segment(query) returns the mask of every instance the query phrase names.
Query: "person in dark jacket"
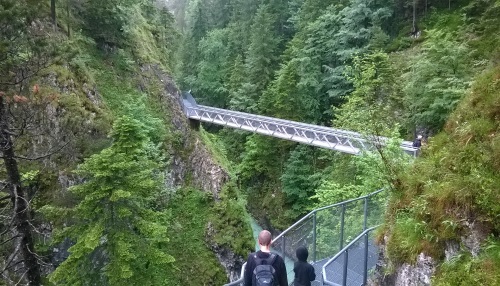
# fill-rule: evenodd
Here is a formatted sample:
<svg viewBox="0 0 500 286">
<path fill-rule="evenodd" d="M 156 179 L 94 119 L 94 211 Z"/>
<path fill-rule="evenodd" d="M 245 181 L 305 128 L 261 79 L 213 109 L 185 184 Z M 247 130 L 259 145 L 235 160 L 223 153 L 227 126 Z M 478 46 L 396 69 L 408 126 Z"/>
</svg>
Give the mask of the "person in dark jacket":
<svg viewBox="0 0 500 286">
<path fill-rule="evenodd" d="M 299 261 L 295 262 L 294 269 L 295 276 L 294 281 L 294 286 L 311 286 L 311 281 L 314 281 L 316 277 L 314 267 L 307 262 L 308 252 L 307 248 L 302 246 L 296 249 L 296 255 L 298 260 Z"/>
<path fill-rule="evenodd" d="M 270 246 L 272 241 L 272 236 L 270 232 L 266 230 L 264 230 L 259 233 L 258 240 L 260 250 L 256 252 L 249 254 L 245 268 L 244 275 L 244 286 L 252 286 L 253 273 L 255 268 L 257 267 L 257 260 L 267 259 L 271 258 Z M 288 286 L 286 267 L 283 258 L 278 255 L 274 253 L 275 257 L 271 264 L 275 271 L 275 277 L 277 281 L 277 285 L 282 286 Z"/>
<path fill-rule="evenodd" d="M 413 147 L 420 148 L 422 144 L 422 135 L 418 135 L 416 139 L 413 142 Z"/>
</svg>

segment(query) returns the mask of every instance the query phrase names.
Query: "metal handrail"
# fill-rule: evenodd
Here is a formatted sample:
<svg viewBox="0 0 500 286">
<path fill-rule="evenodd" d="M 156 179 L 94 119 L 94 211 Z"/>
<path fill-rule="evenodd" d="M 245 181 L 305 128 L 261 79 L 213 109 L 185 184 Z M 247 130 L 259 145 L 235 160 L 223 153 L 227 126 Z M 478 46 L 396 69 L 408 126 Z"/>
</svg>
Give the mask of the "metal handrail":
<svg viewBox="0 0 500 286">
<path fill-rule="evenodd" d="M 340 207 L 346 208 L 344 207 L 351 203 L 358 201 L 365 200 L 364 213 L 365 219 L 363 229 L 366 229 L 366 225 L 367 209 L 367 199 L 368 199 L 386 190 L 387 189 L 383 188 L 376 191 L 366 195 L 337 203 L 322 207 L 314 210 L 310 212 L 285 230 L 273 239 L 271 243 L 272 244 L 279 240 L 281 238 L 285 236 L 291 231 L 292 231 L 299 225 L 306 220 L 311 217 L 315 218 L 315 214 L 320 211 L 331 208 Z M 232 286 L 239 285 L 243 283 L 244 277 L 244 271 L 246 263 L 242 265 L 241 278 L 223 286 Z M 334 257 L 338 257 L 346 248 L 352 245 L 353 241 L 357 241 L 362 234 L 367 232 L 365 231 L 357 237 L 345 247 L 340 246 L 341 251 Z M 313 252 L 313 260 L 315 263 L 315 252 Z M 323 267 L 323 275 L 325 275 L 324 271 Z M 330 261 L 326 264 L 331 263 Z M 371 228 L 367 230 L 374 229 Z M 332 285 L 337 285 L 336 283 Z"/>
<path fill-rule="evenodd" d="M 238 280 L 231 282 L 227 284 L 222 285 L 224 286 L 235 286 L 240 284 L 244 282 L 244 276 L 245 268 L 247 263 L 245 262 L 242 266 L 240 277 Z"/>
<path fill-rule="evenodd" d="M 380 144 L 385 145 L 389 138 L 378 136 L 367 136 L 357 132 L 310 124 L 264 116 L 212 107 L 197 104 L 195 100 L 190 93 L 183 93 L 184 98 L 183 103 L 184 111 L 188 117 L 193 117 L 188 113 L 191 111 L 209 113 L 213 113 L 220 116 L 232 116 L 240 119 L 247 120 L 257 121 L 264 124 L 271 124 L 286 128 L 293 128 L 298 131 L 303 132 L 313 132 L 323 136 L 337 136 L 348 141 L 340 145 L 348 144 L 352 148 L 358 149 L 353 144 L 360 144 L 362 148 L 366 148 L 365 143 L 369 142 L 370 144 L 375 145 Z M 400 148 L 416 157 L 419 148 L 413 147 L 411 141 L 404 141 L 400 144 Z M 345 153 L 357 154 L 360 152 L 355 150 L 354 151 L 344 150 Z M 201 114 L 194 116 L 203 121 L 210 121 L 205 119 L 203 119 L 203 115 Z M 340 143 L 331 143 L 335 146 Z M 211 122 L 217 119 L 213 118 Z M 227 121 L 225 125 L 229 125 Z M 308 143 L 300 141 L 303 143 Z"/>
<path fill-rule="evenodd" d="M 316 213 L 317 212 L 326 209 L 340 206 L 356 201 L 365 199 L 373 196 L 385 190 L 385 188 L 381 189 L 361 197 L 356 198 L 337 203 L 319 208 L 312 211 L 288 228 L 279 234 L 277 237 L 272 240 L 272 244 L 273 243 L 280 238 L 293 229 L 299 224 Z"/>
<path fill-rule="evenodd" d="M 354 239 L 339 252 L 333 257 L 324 264 L 322 268 L 323 284 L 327 285 L 338 286 L 342 286 L 342 285 L 328 280 L 326 274 L 326 269 L 331 263 L 339 258 L 342 254 L 346 254 L 343 265 L 344 274 L 343 275 L 343 285 L 347 284 L 346 283 L 346 273 L 348 262 L 347 256 L 350 247 L 360 240 L 363 236 L 367 236 L 367 234 L 375 229 L 381 225 L 379 225 L 372 227 L 365 230 Z M 366 284 L 366 277 L 367 269 L 364 269 L 364 284 Z M 367 256 L 365 253 L 365 268 L 366 266 Z M 368 248 L 368 244 L 365 242 L 365 249 Z M 365 240 L 366 242 L 366 237 Z"/>
</svg>

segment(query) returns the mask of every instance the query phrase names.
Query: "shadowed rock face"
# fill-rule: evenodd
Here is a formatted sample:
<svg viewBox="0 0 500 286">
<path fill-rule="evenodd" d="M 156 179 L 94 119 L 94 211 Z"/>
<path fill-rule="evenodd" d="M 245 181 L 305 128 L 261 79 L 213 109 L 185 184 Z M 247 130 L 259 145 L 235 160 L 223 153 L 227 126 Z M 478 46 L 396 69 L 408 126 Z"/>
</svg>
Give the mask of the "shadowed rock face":
<svg viewBox="0 0 500 286">
<path fill-rule="evenodd" d="M 169 168 L 166 178 L 165 185 L 173 189 L 189 182 L 194 186 L 205 192 L 211 193 L 215 200 L 219 200 L 219 195 L 225 183 L 229 181 L 229 174 L 213 159 L 211 154 L 197 135 L 190 126 L 189 121 L 183 112 L 181 103 L 182 99 L 181 94 L 172 78 L 154 65 L 145 65 L 141 67 L 141 86 L 146 86 L 153 81 L 161 83 L 162 87 L 159 97 L 172 125 L 171 128 L 175 134 L 176 140 L 175 146 L 168 146 L 171 159 Z M 244 258 L 237 255 L 229 249 L 220 246 L 213 242 L 213 229 L 210 224 L 207 227 L 206 244 L 214 252 L 220 263 L 225 269 L 228 277 L 231 281 L 239 277 Z"/>
<path fill-rule="evenodd" d="M 173 131 L 178 138 L 176 146 L 169 146 L 172 158 L 171 165 L 171 171 L 168 175 L 167 184 L 173 187 L 181 185 L 188 180 L 203 191 L 211 193 L 215 199 L 219 199 L 219 193 L 224 185 L 229 179 L 229 175 L 212 157 L 212 156 L 200 139 L 190 127 L 189 121 L 182 111 L 182 101 L 181 94 L 171 77 L 163 72 L 156 65 L 145 65 L 141 67 L 142 74 L 140 75 L 142 82 L 140 87 L 149 85 L 151 81 L 159 81 L 162 86 L 161 94 L 158 95 L 171 121 Z"/>
</svg>

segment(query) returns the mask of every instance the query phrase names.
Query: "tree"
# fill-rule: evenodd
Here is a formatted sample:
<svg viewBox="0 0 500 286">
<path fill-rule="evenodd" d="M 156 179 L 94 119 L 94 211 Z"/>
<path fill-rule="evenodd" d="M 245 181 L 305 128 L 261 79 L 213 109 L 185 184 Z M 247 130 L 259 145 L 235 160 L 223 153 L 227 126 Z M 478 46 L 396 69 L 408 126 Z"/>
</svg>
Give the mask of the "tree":
<svg viewBox="0 0 500 286">
<path fill-rule="evenodd" d="M 80 198 L 78 205 L 72 210 L 68 210 L 72 215 L 73 224 L 62 231 L 60 236 L 70 238 L 76 242 L 69 250 L 70 256 L 51 274 L 50 279 L 55 283 L 67 285 L 111 285 L 130 284 L 165 285 L 166 279 L 162 270 L 174 261 L 174 258 L 165 252 L 164 247 L 169 240 L 167 236 L 167 214 L 163 207 L 156 204 L 162 184 L 159 162 L 153 159 L 159 156 L 157 148 L 150 140 L 145 123 L 127 116 L 122 116 L 115 121 L 111 135 L 114 141 L 110 147 L 86 160 L 78 169 L 77 174 L 85 178 L 84 183 L 70 188 L 71 192 Z M 58 209 L 46 208 L 47 213 Z"/>
<path fill-rule="evenodd" d="M 468 59 L 468 47 L 464 44 L 460 44 L 451 39 L 451 35 L 445 33 L 441 31 L 432 30 L 428 31 L 429 35 L 429 39 L 423 44 L 422 53 L 412 58 L 408 70 L 403 76 L 406 111 L 408 124 L 412 127 L 423 128 L 435 132 L 440 130 L 446 121 L 450 113 L 455 108 L 469 86 L 470 76 L 467 71 Z"/>
<path fill-rule="evenodd" d="M 245 68 L 246 80 L 242 86 L 244 93 L 238 93 L 234 99 L 240 102 L 248 102 L 249 105 L 241 108 L 248 112 L 257 112 L 257 105 L 259 98 L 271 80 L 277 67 L 278 57 L 277 49 L 280 42 L 280 37 L 274 31 L 274 25 L 273 14 L 269 13 L 269 5 L 261 5 L 258 10 L 251 28 L 250 43 L 245 62 Z M 242 97 L 246 97 L 244 100 Z"/>
<path fill-rule="evenodd" d="M 310 204 L 309 199 L 314 193 L 319 184 L 319 179 L 316 172 L 316 159 L 318 151 L 314 147 L 310 147 L 305 145 L 298 145 L 291 153 L 287 161 L 281 178 L 283 189 L 287 199 L 287 203 L 291 205 L 292 214 L 289 217 L 297 217 L 305 211 Z"/>
<path fill-rule="evenodd" d="M 336 117 L 333 125 L 340 128 L 356 131 L 368 135 L 390 136 L 394 127 L 394 122 L 400 122 L 404 120 L 401 115 L 403 107 L 396 81 L 395 72 L 389 61 L 389 56 L 382 52 L 374 52 L 369 54 L 354 57 L 352 66 L 347 67 L 347 76 L 353 84 L 354 90 L 349 96 L 346 102 L 338 108 L 334 108 L 334 113 Z"/>
<path fill-rule="evenodd" d="M 123 33 L 123 28 L 129 19 L 129 10 L 134 4 L 138 4 L 142 0 L 115 0 L 111 1 L 89 0 L 83 3 L 83 18 L 84 24 L 82 27 L 98 44 L 102 45 L 106 44 L 114 46 L 123 46 L 126 42 Z"/>
<path fill-rule="evenodd" d="M 8 121 L 7 107 L 5 103 L 5 94 L 0 91 L 0 143 L 3 161 L 7 172 L 8 181 L 4 182 L 2 188 L 8 187 L 9 194 L 0 199 L 2 201 L 7 199 L 11 199 L 12 209 L 11 221 L 2 227 L 0 235 L 4 236 L 7 233 L 12 232 L 11 238 L 1 241 L 1 245 L 8 243 L 13 240 L 19 243 L 21 260 L 16 259 L 16 255 L 18 251 L 17 246 L 15 251 L 8 259 L 7 265 L 3 268 L 1 273 L 4 279 L 7 272 L 13 268 L 15 272 L 17 269 L 22 280 L 23 272 L 27 275 L 27 285 L 41 285 L 41 279 L 40 266 L 36 255 L 31 227 L 30 223 L 31 219 L 28 197 L 21 182 L 21 177 L 14 149 L 14 145 L 11 137 L 12 133 Z M 22 264 L 25 267 L 19 267 L 18 264 Z M 25 268 L 25 270 L 20 269 Z"/>
<path fill-rule="evenodd" d="M 56 18 L 56 0 L 51 0 L 50 4 L 51 6 L 51 14 L 52 22 L 54 26 L 54 28 L 55 30 L 57 25 Z"/>
<path fill-rule="evenodd" d="M 0 156 L 5 166 L 5 180 L 0 181 L 1 189 L 0 205 L 2 206 L 2 221 L 0 225 L 0 244 L 3 249 L 8 249 L 9 253 L 0 269 L 0 274 L 5 281 L 16 284 L 41 285 L 40 260 L 35 250 L 30 199 L 22 182 L 18 160 L 36 160 L 37 158 L 19 156 L 16 147 L 22 136 L 26 136 L 34 125 L 43 117 L 33 109 L 26 107 L 37 104 L 33 96 L 39 90 L 37 85 L 32 92 L 27 87 L 28 83 L 40 70 L 49 65 L 53 55 L 51 48 L 46 37 L 42 36 L 41 31 L 31 25 L 41 7 L 37 1 L 0 0 Z"/>
<path fill-rule="evenodd" d="M 203 38 L 199 43 L 199 48 L 201 61 L 198 64 L 196 81 L 191 84 L 197 92 L 198 97 L 202 99 L 202 102 L 211 105 L 222 107 L 226 107 L 229 99 L 228 97 L 227 82 L 229 64 L 228 60 L 229 54 L 227 43 L 227 29 L 217 29 L 209 32 L 206 38 Z"/>
</svg>

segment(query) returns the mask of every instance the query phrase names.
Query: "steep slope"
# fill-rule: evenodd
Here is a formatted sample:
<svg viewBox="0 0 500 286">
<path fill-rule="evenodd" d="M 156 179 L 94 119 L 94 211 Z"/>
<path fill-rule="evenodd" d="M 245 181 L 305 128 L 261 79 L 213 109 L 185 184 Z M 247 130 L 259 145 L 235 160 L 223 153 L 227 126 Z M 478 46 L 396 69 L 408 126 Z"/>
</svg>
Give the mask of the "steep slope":
<svg viewBox="0 0 500 286">
<path fill-rule="evenodd" d="M 497 269 L 500 265 L 500 210 L 498 203 L 500 196 L 500 144 L 500 73 L 498 44 L 500 39 L 492 27 L 498 24 L 498 0 L 481 3 L 472 1 L 463 11 L 470 17 L 464 28 L 475 35 L 466 41 L 473 48 L 475 59 L 488 59 L 483 71 L 474 77 L 471 88 L 447 121 L 442 132 L 432 137 L 423 149 L 422 156 L 400 178 L 403 185 L 392 193 L 382 239 L 384 259 L 380 265 L 385 274 L 380 274 L 379 283 L 393 285 L 499 285 L 500 279 Z M 450 28 L 445 23 L 444 28 Z"/>
<path fill-rule="evenodd" d="M 381 284 L 400 285 L 453 285 L 497 285 L 500 281 L 497 270 L 500 265 L 500 242 L 498 235 L 500 231 L 498 202 L 500 198 L 499 132 L 500 128 L 500 67 L 497 66 L 486 71 L 478 77 L 470 94 L 463 100 L 446 125 L 445 130 L 430 141 L 422 156 L 402 178 L 403 184 L 402 188 L 392 193 L 384 235 L 386 264 L 384 268 L 395 270 L 394 274 L 384 278 Z"/>
<path fill-rule="evenodd" d="M 165 248 L 176 260 L 165 273 L 169 285 L 220 285 L 239 274 L 244 255 L 253 247 L 251 232 L 242 203 L 228 173 L 215 158 L 214 153 L 197 130 L 192 130 L 180 107 L 180 93 L 168 72 L 176 33 L 170 24 L 169 15 L 162 6 L 151 5 L 152 1 L 122 1 L 119 11 L 110 9 L 90 0 L 85 6 L 68 6 L 68 17 L 58 18 L 59 27 L 72 27 L 71 37 L 67 38 L 65 31 L 51 27 L 44 15 L 48 15 L 48 6 L 40 6 L 40 16 L 28 24 L 56 47 L 47 64 L 16 85 L 0 84 L 0 95 L 10 104 L 13 126 L 29 125 L 22 137 L 16 138 L 15 147 L 24 188 L 28 191 L 32 220 L 31 224 L 35 242 L 35 251 L 43 259 L 42 276 L 49 274 L 69 255 L 68 248 L 74 242 L 53 243 L 53 230 L 59 230 L 66 224 L 72 224 L 72 218 L 45 211 L 39 212 L 44 206 L 71 208 L 78 202 L 78 198 L 67 190 L 85 180 L 74 174 L 74 170 L 87 158 L 110 146 L 111 140 L 107 136 L 114 120 L 124 114 L 161 122 L 160 129 L 148 131 L 161 139 L 158 158 L 163 164 L 164 187 L 157 204 L 170 212 L 167 236 L 171 242 Z M 22 267 L 9 267 L 9 260 L 17 260 L 16 250 L 22 242 L 10 237 L 2 233 L 2 240 L 15 242 L 2 244 L 1 275 L 13 284 L 21 277 Z M 98 31 L 93 30 L 101 19 L 93 19 L 95 26 L 89 26 L 86 14 L 90 8 L 104 16 L 110 13 L 122 22 L 113 27 L 102 25 Z M 25 9 L 24 0 L 20 4 L 0 3 L 7 13 L 10 8 Z M 2 189 L 8 180 L 4 167 L 0 171 Z M 3 214 L 9 214 L 11 206 L 2 199 Z M 32 115 L 25 122 L 17 121 L 19 114 Z M 66 7 L 57 7 L 58 14 L 65 15 Z M 9 227 L 1 222 L 2 232 Z M 232 239 L 234 233 L 238 233 L 238 239 Z M 110 32 L 114 35 L 110 38 L 105 35 Z M 16 65 L 13 70 L 24 68 Z"/>
</svg>

